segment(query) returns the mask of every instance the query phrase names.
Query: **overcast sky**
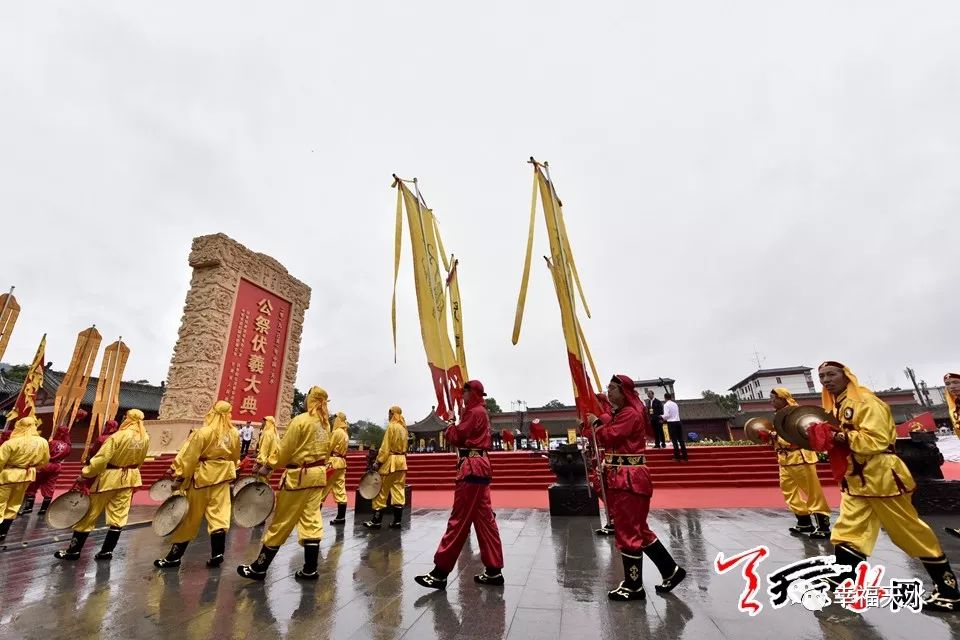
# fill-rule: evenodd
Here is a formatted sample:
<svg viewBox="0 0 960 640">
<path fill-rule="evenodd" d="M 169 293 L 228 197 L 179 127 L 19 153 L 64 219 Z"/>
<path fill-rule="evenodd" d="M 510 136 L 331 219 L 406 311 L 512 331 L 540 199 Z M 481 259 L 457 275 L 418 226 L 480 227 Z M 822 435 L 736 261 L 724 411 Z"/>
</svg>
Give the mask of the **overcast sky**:
<svg viewBox="0 0 960 640">
<path fill-rule="evenodd" d="M 121 333 L 132 351 L 124 378 L 165 379 L 190 278 L 187 260 L 192 237 L 219 231 L 278 260 L 314 290 L 305 326 L 297 386 L 322 385 L 349 418 L 379 418 L 395 402 L 414 420 L 426 415 L 434 399 L 419 333 L 407 234 L 399 290 L 399 362 L 394 366 L 390 330 L 394 197 L 389 175 L 416 176 L 441 225 L 445 245 L 459 256 L 469 370 L 505 408 L 518 398 L 532 406 L 572 397 L 556 301 L 543 261 L 536 257 L 520 345 L 509 342 L 523 258 L 531 180 L 528 156 L 548 161 L 565 209 L 569 233 L 593 317 L 584 327 L 602 374 L 675 377 L 681 398 L 727 388 L 756 369 L 755 349 L 769 368 L 840 359 L 876 388 L 908 385 L 902 370 L 909 364 L 932 385 L 960 367 L 957 245 L 960 228 L 960 6 L 955 2 L 528 2 L 492 0 L 468 5 L 453 2 L 331 3 L 5 3 L 0 10 L 0 201 L 5 252 L 0 287 L 14 285 L 23 310 L 4 361 L 28 362 L 43 331 L 48 333 L 47 359 L 65 368 L 78 331 L 95 322 L 107 345 Z M 549 251 L 541 217 L 534 256 Z"/>
</svg>

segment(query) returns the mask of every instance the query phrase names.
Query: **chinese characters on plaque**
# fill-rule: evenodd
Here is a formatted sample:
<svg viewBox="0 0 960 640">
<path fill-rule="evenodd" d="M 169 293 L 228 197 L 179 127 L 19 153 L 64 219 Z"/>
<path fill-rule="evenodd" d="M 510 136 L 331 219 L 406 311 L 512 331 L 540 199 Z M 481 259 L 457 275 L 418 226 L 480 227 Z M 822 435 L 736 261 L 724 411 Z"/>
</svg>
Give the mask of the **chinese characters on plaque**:
<svg viewBox="0 0 960 640">
<path fill-rule="evenodd" d="M 234 408 L 234 419 L 261 422 L 265 416 L 275 415 L 279 399 L 286 342 L 291 305 L 288 301 L 242 278 L 239 285 L 233 313 L 229 345 L 225 359 L 218 397 L 231 403 Z"/>
</svg>

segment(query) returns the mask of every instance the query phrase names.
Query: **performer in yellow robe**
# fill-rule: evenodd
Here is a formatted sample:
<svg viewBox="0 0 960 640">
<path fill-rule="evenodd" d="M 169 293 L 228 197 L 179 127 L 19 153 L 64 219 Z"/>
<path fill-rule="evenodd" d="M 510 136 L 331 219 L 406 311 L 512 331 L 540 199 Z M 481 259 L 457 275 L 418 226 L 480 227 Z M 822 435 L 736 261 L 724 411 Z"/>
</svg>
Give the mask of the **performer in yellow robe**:
<svg viewBox="0 0 960 640">
<path fill-rule="evenodd" d="M 268 464 L 269 459 L 279 447 L 280 437 L 277 428 L 274 416 L 265 416 L 257 446 L 257 457 L 256 461 L 257 465 L 263 466 Z"/>
<path fill-rule="evenodd" d="M 383 510 L 386 506 L 389 495 L 393 511 L 393 520 L 389 527 L 399 529 L 401 525 L 403 510 L 405 503 L 405 480 L 407 468 L 406 456 L 408 440 L 406 425 L 400 406 L 392 406 L 389 411 L 388 425 L 383 438 L 374 467 L 382 477 L 382 485 L 380 491 L 371 504 L 374 511 L 371 521 L 364 522 L 364 526 L 370 529 L 381 529 Z"/>
<path fill-rule="evenodd" d="M 957 436 L 960 437 L 960 373 L 948 373 L 944 375 L 945 392 L 949 415 L 953 429 Z M 957 537 L 960 537 L 960 528 L 945 527 L 945 531 Z"/>
<path fill-rule="evenodd" d="M 189 504 L 187 514 L 171 535 L 172 546 L 166 557 L 153 561 L 157 568 L 178 567 L 188 544 L 196 537 L 202 518 L 206 518 L 211 547 L 211 557 L 207 562 L 207 566 L 213 568 L 221 565 L 224 559 L 225 538 L 230 526 L 231 512 L 231 500 L 230 485 L 236 477 L 241 445 L 238 433 L 231 421 L 231 404 L 219 400 L 205 417 L 203 426 L 192 433 L 179 451 L 167 476 L 173 476 L 180 481 Z"/>
<path fill-rule="evenodd" d="M 72 539 L 67 549 L 58 551 L 54 554 L 57 559 L 75 560 L 79 558 L 86 539 L 95 527 L 100 514 L 106 511 L 106 522 L 109 528 L 100 550 L 95 556 L 95 560 L 110 560 L 123 528 L 127 523 L 134 489 L 141 486 L 140 467 L 147 456 L 149 437 L 145 429 L 143 412 L 136 409 L 127 410 L 125 418 L 118 431 L 109 437 L 82 470 L 79 480 L 92 479 L 90 487 L 90 506 L 85 516 L 74 527 Z"/>
<path fill-rule="evenodd" d="M 296 572 L 295 578 L 305 580 L 318 579 L 317 565 L 319 557 L 319 546 L 323 533 L 322 519 L 320 515 L 320 500 L 326 480 L 326 461 L 329 451 L 329 419 L 327 405 L 328 393 L 319 387 L 312 387 L 306 396 L 307 411 L 294 418 L 286 430 L 277 449 L 258 473 L 269 476 L 273 469 L 284 467 L 273 519 L 262 540 L 262 548 L 255 562 L 237 567 L 239 576 L 255 580 L 263 580 L 270 563 L 295 526 L 298 530 L 298 541 L 304 547 L 304 568 Z"/>
<path fill-rule="evenodd" d="M 823 388 L 823 408 L 838 419 L 839 428 L 822 422 L 807 429 L 812 441 L 828 443 L 825 448 L 848 453 L 847 472 L 841 483 L 842 495 L 839 515 L 830 540 L 835 546 L 836 564 L 851 566 L 850 571 L 829 580 L 837 586 L 847 578 L 854 579 L 854 568 L 873 552 L 881 527 L 886 531 L 892 542 L 912 557 L 920 559 L 935 584 L 932 594 L 922 602 L 925 610 L 942 611 L 960 611 L 960 593 L 955 576 L 936 536 L 928 525 L 920 519 L 909 495 L 917 488 L 905 462 L 893 451 L 897 432 L 890 408 L 868 389 L 860 385 L 851 370 L 839 362 L 827 361 L 820 366 L 819 375 Z"/>
<path fill-rule="evenodd" d="M 8 440 L 0 446 L 0 511 L 3 519 L 0 523 L 0 541 L 4 540 L 21 507 L 26 490 L 36 477 L 37 469 L 49 463 L 50 455 L 47 440 L 38 434 L 39 420 L 31 415 L 17 420 Z"/>
<path fill-rule="evenodd" d="M 791 533 L 806 534 L 815 539 L 830 539 L 830 508 L 822 489 L 816 470 L 818 459 L 817 453 L 799 448 L 776 435 L 774 444 L 778 459 L 780 487 L 788 507 L 797 518 L 797 524 L 790 528 Z M 771 403 L 776 410 L 799 405 L 786 388 L 778 387 L 771 391 Z"/>
<path fill-rule="evenodd" d="M 326 498 L 332 491 L 337 507 L 337 513 L 336 518 L 330 521 L 330 525 L 341 525 L 345 523 L 345 519 L 347 507 L 347 497 L 345 483 L 345 478 L 347 467 L 346 455 L 348 450 L 349 440 L 349 424 L 344 413 L 340 412 L 335 416 L 330 443 L 330 457 L 328 463 L 328 476 L 321 497 L 321 508 Z"/>
</svg>

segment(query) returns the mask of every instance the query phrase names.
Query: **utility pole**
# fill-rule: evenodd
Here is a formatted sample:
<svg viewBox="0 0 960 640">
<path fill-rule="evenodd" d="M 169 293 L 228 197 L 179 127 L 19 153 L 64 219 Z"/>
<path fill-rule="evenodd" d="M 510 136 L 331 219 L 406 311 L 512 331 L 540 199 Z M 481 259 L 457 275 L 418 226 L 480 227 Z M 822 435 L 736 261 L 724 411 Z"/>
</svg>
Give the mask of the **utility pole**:
<svg viewBox="0 0 960 640">
<path fill-rule="evenodd" d="M 760 370 L 762 369 L 762 364 L 766 359 L 759 353 L 755 347 L 753 355 L 757 366 L 757 369 Z"/>
<path fill-rule="evenodd" d="M 930 405 L 925 399 L 916 380 L 914 369 L 907 367 L 904 371 L 905 375 L 911 382 L 915 390 L 920 406 L 925 407 Z"/>
</svg>

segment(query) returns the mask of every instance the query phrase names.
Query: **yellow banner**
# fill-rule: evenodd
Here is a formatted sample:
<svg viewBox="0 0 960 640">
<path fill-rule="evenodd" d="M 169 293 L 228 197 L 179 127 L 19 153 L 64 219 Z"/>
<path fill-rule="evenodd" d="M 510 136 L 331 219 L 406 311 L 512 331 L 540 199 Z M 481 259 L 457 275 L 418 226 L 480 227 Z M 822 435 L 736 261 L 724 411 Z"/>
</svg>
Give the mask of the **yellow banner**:
<svg viewBox="0 0 960 640">
<path fill-rule="evenodd" d="M 10 422 L 20 417 L 34 416 L 36 412 L 35 401 L 38 390 L 43 386 L 46 334 L 44 334 L 16 401 L 14 406 L 8 413 L 6 421 Z"/>
<path fill-rule="evenodd" d="M 74 353 L 61 383 L 56 392 L 54 403 L 53 423 L 54 427 L 64 425 L 71 427 L 85 395 L 96 357 L 102 338 L 94 326 L 80 332 L 77 337 Z M 51 439 L 55 430 L 51 431 Z"/>
<path fill-rule="evenodd" d="M 4 354 L 21 309 L 16 299 L 13 294 L 13 287 L 8 294 L 0 295 L 0 360 L 2 360 Z"/>
<path fill-rule="evenodd" d="M 82 459 L 85 460 L 91 443 L 94 437 L 98 436 L 107 421 L 115 419 L 119 406 L 119 396 L 122 376 L 131 350 L 120 339 L 106 347 L 103 357 L 89 424 Z"/>
</svg>

